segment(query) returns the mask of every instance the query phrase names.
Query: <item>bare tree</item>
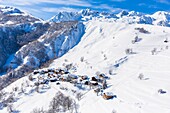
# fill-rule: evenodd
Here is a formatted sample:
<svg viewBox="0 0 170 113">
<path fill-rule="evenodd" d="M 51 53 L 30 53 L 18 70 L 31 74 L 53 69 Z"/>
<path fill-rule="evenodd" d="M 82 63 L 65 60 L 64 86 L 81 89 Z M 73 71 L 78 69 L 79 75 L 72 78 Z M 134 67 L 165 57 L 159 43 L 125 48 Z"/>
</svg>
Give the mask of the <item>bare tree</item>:
<svg viewBox="0 0 170 113">
<path fill-rule="evenodd" d="M 24 83 L 21 84 L 21 89 L 20 89 L 22 93 L 25 93 L 25 90 Z"/>
<path fill-rule="evenodd" d="M 72 62 L 71 64 L 69 64 L 65 66 L 67 70 L 70 70 L 73 66 Z"/>
<path fill-rule="evenodd" d="M 56 98 L 52 100 L 50 104 L 50 108 L 49 111 L 48 109 L 49 113 L 55 113 L 60 111 L 59 107 L 60 107 L 58 103 L 56 102 L 58 102 Z"/>
<path fill-rule="evenodd" d="M 30 81 L 33 81 L 33 79 L 32 75 L 29 75 L 28 78 Z"/>
<path fill-rule="evenodd" d="M 133 52 L 131 48 L 129 48 L 125 50 L 125 53 L 128 54 L 132 54 Z"/>
<path fill-rule="evenodd" d="M 80 60 L 82 62 L 84 62 L 84 57 L 81 57 Z"/>
<path fill-rule="evenodd" d="M 1 90 L 0 93 L 0 101 L 4 98 L 5 94 L 6 94 L 4 90 Z"/>
<path fill-rule="evenodd" d="M 113 69 L 109 69 L 109 73 L 110 75 L 114 75 L 115 73 Z"/>
<path fill-rule="evenodd" d="M 55 97 L 54 97 L 50 103 L 50 106 L 49 113 L 56 113 L 61 111 L 65 112 L 69 110 L 73 109 L 73 101 L 74 103 L 73 99 L 69 98 L 71 97 L 65 96 L 62 94 L 64 93 L 58 92 Z"/>
<path fill-rule="evenodd" d="M 73 102 L 73 100 L 69 97 L 65 97 L 63 105 L 63 108 L 69 110 L 71 109 Z"/>
<path fill-rule="evenodd" d="M 38 94 L 40 92 L 39 89 L 39 85 L 38 84 L 35 88 L 35 90 Z"/>
<path fill-rule="evenodd" d="M 68 62 L 68 59 L 64 59 L 65 62 Z"/>
<path fill-rule="evenodd" d="M 82 93 L 78 92 L 76 95 L 77 100 L 81 100 L 81 99 L 83 95 Z"/>
<path fill-rule="evenodd" d="M 107 83 L 105 78 L 102 83 L 102 88 L 105 89 L 107 88 Z"/>
<path fill-rule="evenodd" d="M 67 96 L 64 96 L 64 94 L 60 92 L 58 92 L 55 97 L 54 97 L 50 103 L 49 109 L 46 111 L 42 109 L 44 108 L 38 109 L 39 108 L 34 109 L 31 113 L 56 113 L 69 111 L 69 112 L 73 111 L 74 108 L 76 112 L 77 113 L 78 106 L 75 101 L 71 98 Z"/>
<path fill-rule="evenodd" d="M 30 113 L 48 113 L 42 109 L 44 108 L 39 109 L 41 108 L 37 108 L 33 109 L 34 110 Z"/>
<path fill-rule="evenodd" d="M 102 89 L 98 88 L 93 91 L 97 94 L 98 97 L 98 95 L 101 90 Z"/>
<path fill-rule="evenodd" d="M 104 60 L 107 60 L 107 57 L 105 53 L 104 56 Z"/>
<path fill-rule="evenodd" d="M 15 92 L 17 92 L 19 88 L 20 87 L 13 87 L 12 91 L 13 90 Z"/>
<path fill-rule="evenodd" d="M 8 113 L 12 113 L 16 111 L 13 106 L 13 104 L 8 104 L 7 109 Z"/>
<path fill-rule="evenodd" d="M 112 113 L 117 113 L 116 110 L 115 111 L 113 108 Z"/>
<path fill-rule="evenodd" d="M 170 47 L 168 46 L 164 47 L 167 49 Z"/>
<path fill-rule="evenodd" d="M 7 103 L 11 103 L 14 102 L 15 99 L 13 94 L 10 94 L 8 98 L 6 100 Z"/>
<path fill-rule="evenodd" d="M 140 73 L 138 77 L 141 81 L 144 77 L 143 73 Z"/>
<path fill-rule="evenodd" d="M 157 50 L 157 48 L 155 48 L 151 51 L 152 55 L 155 55 Z"/>
</svg>

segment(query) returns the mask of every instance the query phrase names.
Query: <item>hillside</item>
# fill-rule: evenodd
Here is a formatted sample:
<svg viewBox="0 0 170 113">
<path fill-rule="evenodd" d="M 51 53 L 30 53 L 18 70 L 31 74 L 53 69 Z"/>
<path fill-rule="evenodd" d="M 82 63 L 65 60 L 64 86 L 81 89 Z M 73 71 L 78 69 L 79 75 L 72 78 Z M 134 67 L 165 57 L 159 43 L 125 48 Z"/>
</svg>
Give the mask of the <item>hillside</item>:
<svg viewBox="0 0 170 113">
<path fill-rule="evenodd" d="M 90 82 L 92 76 L 96 76 L 96 72 L 105 74 L 107 77 L 106 81 L 107 83 L 107 88 L 102 90 L 98 95 L 94 92 L 95 88 L 91 90 L 89 86 L 84 85 L 83 81 L 78 81 L 76 85 L 68 82 L 63 82 L 57 79 L 57 82 L 50 82 L 46 85 L 40 85 L 38 93 L 36 91 L 35 83 L 41 75 L 45 79 L 49 78 L 47 74 L 34 74 L 32 73 L 25 77 L 21 78 L 4 89 L 4 91 L 9 92 L 2 98 L 7 98 L 11 93 L 15 98 L 12 104 L 15 112 L 28 113 L 32 112 L 35 108 L 40 109 L 48 110 L 51 101 L 58 91 L 71 98 L 75 101 L 76 105 L 74 104 L 72 112 L 77 113 L 152 113 L 170 113 L 170 94 L 169 96 L 170 88 L 170 84 L 169 79 L 170 69 L 169 65 L 170 61 L 170 52 L 168 39 L 170 35 L 170 28 L 162 26 L 144 24 L 134 23 L 129 23 L 129 21 L 118 20 L 116 21 L 112 18 L 102 18 L 98 17 L 82 22 L 85 26 L 85 32 L 78 44 L 61 57 L 53 61 L 48 68 L 41 69 L 38 71 L 50 69 L 63 69 L 71 63 L 71 68 L 68 70 L 71 74 L 79 76 L 87 75 Z M 106 92 L 112 93 L 115 97 L 106 101 L 102 96 Z M 0 113 L 5 113 L 9 107 L 4 107 L 0 107 Z M 32 81 L 28 80 L 28 76 L 33 76 L 34 80 Z M 78 93 L 82 94 L 80 99 L 76 98 Z M 72 111 L 59 111 L 62 112 L 66 112 L 70 113 Z M 14 91 L 16 86 L 19 90 Z M 64 77 L 68 75 L 60 75 Z M 136 40 L 135 37 L 139 37 Z"/>
<path fill-rule="evenodd" d="M 1 53 L 0 60 L 0 75 L 3 77 L 0 77 L 0 89 L 8 85 L 14 81 L 26 75 L 26 73 L 31 72 L 35 69 L 41 67 L 46 64 L 51 60 L 61 56 L 74 46 L 79 42 L 81 37 L 84 33 L 84 25 L 81 23 L 77 21 L 73 21 L 57 23 L 53 22 L 47 22 L 32 16 L 32 15 L 23 12 L 18 9 L 11 7 L 4 7 L 0 8 L 0 20 L 1 18 L 0 25 L 0 49 L 0 55 Z M 64 46 L 67 45 L 68 43 L 68 46 Z"/>
</svg>

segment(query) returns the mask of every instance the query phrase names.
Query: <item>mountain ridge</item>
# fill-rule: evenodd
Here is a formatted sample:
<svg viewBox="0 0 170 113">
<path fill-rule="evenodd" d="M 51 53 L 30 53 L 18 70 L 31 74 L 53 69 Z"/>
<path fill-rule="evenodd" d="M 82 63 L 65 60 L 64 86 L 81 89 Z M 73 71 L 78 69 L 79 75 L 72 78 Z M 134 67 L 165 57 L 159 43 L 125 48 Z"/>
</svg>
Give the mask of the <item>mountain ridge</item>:
<svg viewBox="0 0 170 113">
<path fill-rule="evenodd" d="M 150 24 L 154 25 L 165 26 L 170 27 L 170 12 L 164 11 L 158 11 L 152 14 L 147 14 L 139 12 L 133 11 L 128 11 L 124 10 L 119 13 L 101 12 L 92 10 L 87 8 L 88 9 L 83 9 L 79 11 L 75 12 L 67 12 L 65 11 L 61 12 L 57 12 L 57 14 L 52 17 L 48 20 L 46 21 L 53 22 L 71 21 L 87 21 L 92 19 L 93 18 L 112 18 L 119 21 L 119 20 L 124 21 L 129 19 L 129 23 L 134 22 L 132 23 L 145 24 Z M 0 13 L 6 15 L 18 15 L 33 16 L 29 14 L 16 8 L 12 7 L 4 6 L 3 8 L 1 5 L 0 9 Z M 36 18 L 40 20 L 42 19 Z M 127 19 L 122 19 L 125 18 Z"/>
<path fill-rule="evenodd" d="M 114 13 L 103 12 L 93 11 L 89 9 L 85 9 L 78 12 L 60 12 L 51 18 L 52 19 L 47 20 L 53 22 L 70 21 L 74 21 L 72 20 L 81 21 L 87 21 L 92 19 L 93 18 L 106 18 L 110 19 L 111 18 L 115 20 L 116 21 L 127 21 L 129 23 L 148 24 L 163 26 L 170 27 L 170 12 L 160 11 L 158 11 L 152 14 L 146 14 L 138 12 L 132 11 L 123 11 L 119 13 L 118 14 Z"/>
</svg>

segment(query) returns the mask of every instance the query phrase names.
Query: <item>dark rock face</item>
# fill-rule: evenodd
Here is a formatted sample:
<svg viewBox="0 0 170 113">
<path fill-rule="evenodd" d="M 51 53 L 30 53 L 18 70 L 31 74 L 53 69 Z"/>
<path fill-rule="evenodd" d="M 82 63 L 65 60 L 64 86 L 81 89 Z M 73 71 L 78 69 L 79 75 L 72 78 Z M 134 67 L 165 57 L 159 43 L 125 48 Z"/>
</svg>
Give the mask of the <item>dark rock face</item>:
<svg viewBox="0 0 170 113">
<path fill-rule="evenodd" d="M 47 32 L 38 39 L 40 40 L 35 40 L 25 45 L 15 54 L 15 57 L 13 61 L 11 62 L 15 63 L 14 62 L 18 65 L 25 63 L 31 66 L 39 67 L 42 63 L 44 63 L 49 60 L 55 57 L 59 57 L 61 56 L 74 46 L 80 41 L 80 37 L 82 36 L 83 32 L 83 25 L 76 22 L 63 22 L 61 23 L 51 23 L 49 28 Z M 68 41 L 69 40 L 71 44 L 72 43 L 71 45 L 67 45 L 64 47 L 63 48 L 63 43 Z M 27 59 L 28 61 L 26 62 L 25 60 Z M 79 28 L 77 27 L 78 25 L 79 27 Z M 68 37 L 68 39 L 65 38 Z M 71 39 L 74 38 L 76 39 Z M 74 31 L 75 29 L 76 31 Z M 76 33 L 77 32 L 77 35 Z M 64 50 L 61 50 L 62 49 Z M 30 62 L 31 61 L 33 62 Z"/>
<path fill-rule="evenodd" d="M 32 25 L 30 24 L 32 23 L 22 24 L 24 23 L 17 25 L 4 26 L 0 27 L 0 55 L 1 53 L 0 60 L 0 72 L 2 72 L 2 68 L 4 64 L 5 64 L 7 59 L 10 55 L 15 53 L 17 51 L 24 45 L 28 44 L 28 43 L 33 41 L 37 39 L 46 32 L 48 28 L 50 25 L 47 23 L 48 24 L 36 23 Z"/>
<path fill-rule="evenodd" d="M 0 24 L 4 24 L 9 21 L 11 21 L 11 24 L 14 25 L 22 23 L 27 23 L 31 22 L 40 21 L 38 19 L 31 17 L 27 15 L 28 16 L 16 15 L 12 15 L 0 14 L 0 18 L 1 18 Z"/>
<path fill-rule="evenodd" d="M 16 10 L 15 11 L 21 14 L 19 15 L 11 15 L 12 12 L 5 14 L 0 11 L 0 20 L 1 18 L 0 25 L 0 73 L 5 72 L 6 74 L 0 77 L 0 83 L 1 89 L 19 78 L 20 78 L 26 75 L 26 73 L 31 72 L 33 69 L 38 68 L 45 63 L 52 59 L 58 58 L 64 54 L 73 47 L 79 42 L 84 32 L 84 25 L 75 21 L 69 22 L 63 22 L 59 23 L 51 22 L 45 22 L 29 15 L 23 15 L 23 13 Z M 13 57 L 9 56 L 13 55 Z"/>
</svg>

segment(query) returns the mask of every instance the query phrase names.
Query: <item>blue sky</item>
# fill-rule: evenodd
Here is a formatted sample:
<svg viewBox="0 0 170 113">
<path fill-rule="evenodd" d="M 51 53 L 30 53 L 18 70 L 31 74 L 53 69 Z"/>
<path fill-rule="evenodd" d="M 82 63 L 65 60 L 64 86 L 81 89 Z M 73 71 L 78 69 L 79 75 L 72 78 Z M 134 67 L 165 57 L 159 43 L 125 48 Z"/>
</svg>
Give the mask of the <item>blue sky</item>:
<svg viewBox="0 0 170 113">
<path fill-rule="evenodd" d="M 93 10 L 102 11 L 115 12 L 113 13 L 119 12 L 123 10 L 132 11 L 132 10 L 145 13 L 149 13 L 149 14 L 153 13 L 157 11 L 169 11 L 170 13 L 170 0 L 0 0 L 0 5 L 11 6 L 13 6 L 25 11 L 26 11 L 37 17 L 45 19 L 45 20 L 50 18 L 56 14 L 58 12 L 67 11 L 71 12 L 72 11 L 80 11 L 78 10 L 89 8 Z"/>
</svg>

